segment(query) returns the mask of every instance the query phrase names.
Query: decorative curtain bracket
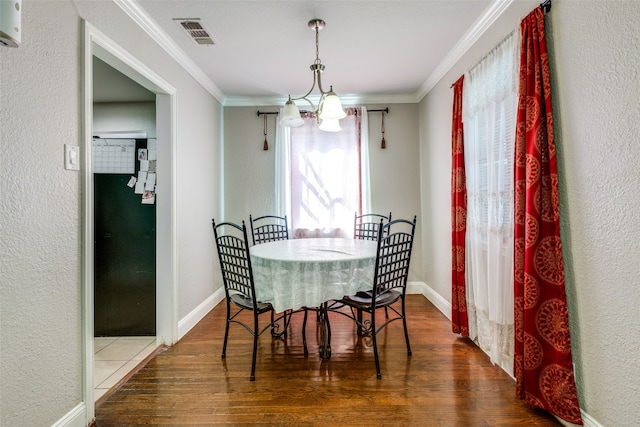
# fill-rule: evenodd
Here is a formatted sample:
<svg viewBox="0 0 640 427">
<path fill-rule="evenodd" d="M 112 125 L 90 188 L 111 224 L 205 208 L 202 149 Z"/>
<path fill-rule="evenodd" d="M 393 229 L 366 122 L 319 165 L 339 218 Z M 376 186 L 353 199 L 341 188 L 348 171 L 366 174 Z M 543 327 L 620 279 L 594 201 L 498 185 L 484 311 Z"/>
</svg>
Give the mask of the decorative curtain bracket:
<svg viewBox="0 0 640 427">
<path fill-rule="evenodd" d="M 276 115 L 279 113 L 277 112 L 262 112 L 258 110 L 257 114 L 259 118 L 259 116 L 263 115 L 264 117 L 263 128 L 264 140 L 263 145 L 263 149 L 264 151 L 268 151 L 269 147 L 268 148 L 267 133 L 267 116 L 270 115 Z"/>
<path fill-rule="evenodd" d="M 381 112 L 382 116 L 381 123 L 381 132 L 382 136 L 381 143 L 381 149 L 386 149 L 385 131 L 384 116 L 389 113 L 389 107 L 382 109 L 375 109 L 367 110 L 368 113 L 373 112 Z"/>
<path fill-rule="evenodd" d="M 551 0 L 545 0 L 544 2 L 539 5 L 540 9 L 545 13 L 549 13 L 552 7 Z"/>
</svg>

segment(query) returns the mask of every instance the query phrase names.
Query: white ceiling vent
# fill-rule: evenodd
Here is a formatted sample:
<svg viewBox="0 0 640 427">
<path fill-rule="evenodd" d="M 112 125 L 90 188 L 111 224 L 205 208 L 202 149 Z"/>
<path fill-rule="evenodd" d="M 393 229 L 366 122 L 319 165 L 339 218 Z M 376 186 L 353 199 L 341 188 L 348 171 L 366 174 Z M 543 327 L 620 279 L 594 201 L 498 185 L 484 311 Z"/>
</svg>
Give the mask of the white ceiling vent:
<svg viewBox="0 0 640 427">
<path fill-rule="evenodd" d="M 203 45 L 214 45 L 215 43 L 208 30 L 201 23 L 199 18 L 189 19 L 175 18 L 174 21 L 186 32 L 188 36 L 198 44 Z"/>
</svg>

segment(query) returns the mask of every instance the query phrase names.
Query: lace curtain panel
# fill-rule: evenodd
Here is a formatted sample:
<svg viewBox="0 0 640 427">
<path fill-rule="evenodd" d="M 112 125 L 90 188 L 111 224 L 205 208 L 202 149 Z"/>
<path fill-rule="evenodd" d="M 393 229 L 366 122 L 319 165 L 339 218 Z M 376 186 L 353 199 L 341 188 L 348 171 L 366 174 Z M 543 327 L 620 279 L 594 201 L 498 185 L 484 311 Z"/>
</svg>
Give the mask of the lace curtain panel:
<svg viewBox="0 0 640 427">
<path fill-rule="evenodd" d="M 491 360 L 513 376 L 514 333 L 513 248 L 513 179 L 514 145 L 516 116 L 519 37 L 514 31 L 465 75 L 463 93 L 464 152 L 467 188 L 466 277 L 467 305 L 470 337 L 490 356 Z"/>
</svg>

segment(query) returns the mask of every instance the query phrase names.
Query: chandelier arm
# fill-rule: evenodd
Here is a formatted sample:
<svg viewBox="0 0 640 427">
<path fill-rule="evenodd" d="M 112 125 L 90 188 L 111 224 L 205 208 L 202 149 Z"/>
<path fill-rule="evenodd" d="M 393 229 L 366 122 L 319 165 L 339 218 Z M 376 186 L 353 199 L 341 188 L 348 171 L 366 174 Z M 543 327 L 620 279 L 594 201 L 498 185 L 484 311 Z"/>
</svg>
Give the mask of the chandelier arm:
<svg viewBox="0 0 640 427">
<path fill-rule="evenodd" d="M 317 71 L 313 74 L 317 73 L 317 77 L 318 87 L 322 96 L 324 97 L 328 92 L 323 90 L 322 86 L 321 77 L 321 70 L 315 70 Z M 325 66 L 321 67 L 324 68 L 324 67 Z"/>
<path fill-rule="evenodd" d="M 322 95 L 325 95 L 320 86 L 320 70 L 314 70 L 313 74 L 314 78 L 313 83 L 311 87 L 308 92 L 304 95 L 299 97 L 292 98 L 290 99 L 294 101 L 297 100 L 301 100 L 303 99 L 307 101 L 310 105 L 314 113 L 317 113 L 317 110 L 314 104 L 307 98 L 312 92 L 316 86 L 316 83 L 318 83 Z"/>
<path fill-rule="evenodd" d="M 323 108 L 324 104 L 324 101 L 326 97 L 326 93 L 322 93 L 320 98 L 318 102 L 318 107 L 316 111 L 316 115 L 319 121 L 320 116 L 322 113 Z"/>
<path fill-rule="evenodd" d="M 290 99 L 294 101 L 296 100 L 307 99 L 307 96 L 309 96 L 315 87 L 316 85 L 315 73 L 314 75 L 314 81 L 312 86 L 308 92 L 304 95 L 299 97 L 292 98 Z"/>
</svg>

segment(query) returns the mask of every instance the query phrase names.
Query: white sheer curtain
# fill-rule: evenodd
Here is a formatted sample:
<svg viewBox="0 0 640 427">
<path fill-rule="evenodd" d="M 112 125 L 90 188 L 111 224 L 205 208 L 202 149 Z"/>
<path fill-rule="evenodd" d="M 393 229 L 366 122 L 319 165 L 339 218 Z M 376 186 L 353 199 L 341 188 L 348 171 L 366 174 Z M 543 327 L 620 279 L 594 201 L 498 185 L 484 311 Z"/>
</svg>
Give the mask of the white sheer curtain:
<svg viewBox="0 0 640 427">
<path fill-rule="evenodd" d="M 370 207 L 369 187 L 368 142 L 368 128 L 365 107 L 356 109 L 347 109 L 349 115 L 340 121 L 341 132 L 327 132 L 319 130 L 315 117 L 306 117 L 304 125 L 294 128 L 286 128 L 278 125 L 276 131 L 276 201 L 279 212 L 288 214 L 292 237 L 350 237 L 353 231 L 353 213 Z"/>
<path fill-rule="evenodd" d="M 464 142 L 467 189 L 466 279 L 470 337 L 490 356 L 491 360 L 513 376 L 514 328 L 513 253 L 514 249 L 513 230 L 513 165 L 515 129 L 517 106 L 517 56 L 519 49 L 519 32 L 513 32 L 466 74 L 463 92 L 463 112 Z"/>
<path fill-rule="evenodd" d="M 360 107 L 361 116 L 360 121 L 360 154 L 361 176 L 361 213 L 371 213 L 371 197 L 369 155 L 369 130 L 367 108 L 363 106 L 364 107 Z"/>
<path fill-rule="evenodd" d="M 276 207 L 278 211 L 277 216 L 287 215 L 287 218 L 291 218 L 290 189 L 291 176 L 290 173 L 290 128 L 280 125 L 279 120 L 276 127 L 275 142 L 275 189 Z M 278 117 L 282 117 L 283 112 L 283 108 L 280 108 Z"/>
</svg>

